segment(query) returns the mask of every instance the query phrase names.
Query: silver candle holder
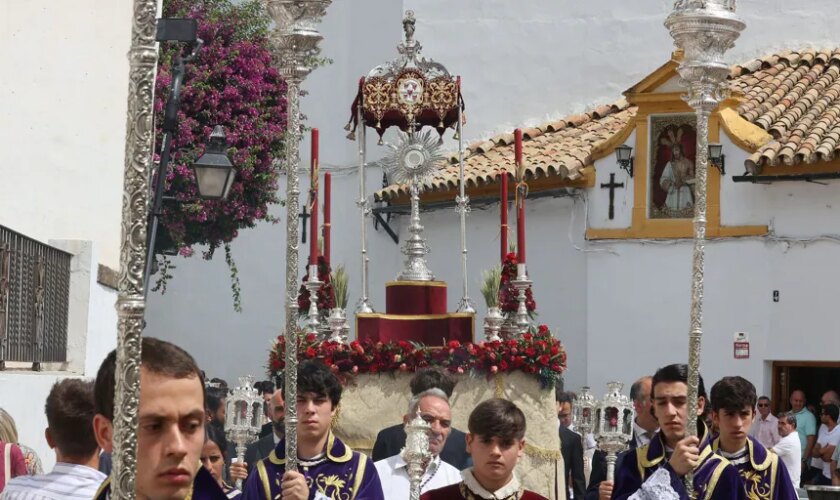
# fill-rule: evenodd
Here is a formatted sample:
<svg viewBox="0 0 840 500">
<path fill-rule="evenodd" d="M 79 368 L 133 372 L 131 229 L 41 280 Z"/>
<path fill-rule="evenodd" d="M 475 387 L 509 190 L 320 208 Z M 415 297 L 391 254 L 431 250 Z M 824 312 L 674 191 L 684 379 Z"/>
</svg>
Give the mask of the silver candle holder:
<svg viewBox="0 0 840 500">
<path fill-rule="evenodd" d="M 599 449 L 606 454 L 607 472 L 607 481 L 614 481 L 615 465 L 618 453 L 627 449 L 629 443 L 633 436 L 633 424 L 635 417 L 635 412 L 632 403 L 628 397 L 622 394 L 623 384 L 619 382 L 609 382 L 607 395 L 596 405 L 594 433 Z"/>
<path fill-rule="evenodd" d="M 347 324 L 347 319 L 345 309 L 337 307 L 330 310 L 330 314 L 327 321 L 330 333 L 328 340 L 334 342 L 347 343 L 348 341 L 349 326 Z"/>
<path fill-rule="evenodd" d="M 248 445 L 255 441 L 261 427 L 261 417 L 263 413 L 264 401 L 261 394 L 253 387 L 254 377 L 249 375 L 239 378 L 239 385 L 227 396 L 226 405 L 225 433 L 228 440 L 233 441 L 236 445 L 235 449 L 238 461 L 243 462 L 246 449 Z M 242 486 L 242 480 L 237 478 L 236 487 L 241 490 Z"/>
<path fill-rule="evenodd" d="M 484 320 L 484 326 L 485 338 L 487 342 L 500 341 L 501 339 L 501 332 L 502 326 L 505 322 L 505 318 L 499 307 L 489 307 Z"/>
<path fill-rule="evenodd" d="M 428 464 L 432 458 L 429 443 L 429 433 L 431 430 L 431 425 L 422 419 L 418 410 L 417 415 L 409 423 L 405 425 L 406 437 L 406 444 L 401 453 L 403 459 L 407 465 L 407 470 L 410 480 L 410 500 L 419 500 L 421 495 L 421 487 L 422 479 Z"/>
<path fill-rule="evenodd" d="M 515 317 L 515 324 L 520 335 L 527 333 L 530 326 L 530 322 L 526 304 L 526 292 L 532 286 L 532 281 L 528 279 L 526 263 L 517 263 L 517 274 L 516 279 L 510 281 L 517 292 L 518 308 Z"/>
<path fill-rule="evenodd" d="M 318 304 L 318 292 L 324 283 L 318 279 L 318 265 L 308 265 L 308 279 L 305 286 L 309 293 L 310 304 L 308 314 L 307 329 L 307 333 L 320 336 L 320 324 Z"/>
</svg>

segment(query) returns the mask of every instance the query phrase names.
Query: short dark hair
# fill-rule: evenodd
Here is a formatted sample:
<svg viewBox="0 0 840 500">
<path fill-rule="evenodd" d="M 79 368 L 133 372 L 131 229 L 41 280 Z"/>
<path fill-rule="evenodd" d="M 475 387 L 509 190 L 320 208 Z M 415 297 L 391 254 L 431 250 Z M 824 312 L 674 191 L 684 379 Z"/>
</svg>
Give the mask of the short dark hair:
<svg viewBox="0 0 840 500">
<path fill-rule="evenodd" d="M 342 392 L 342 387 L 338 379 L 326 365 L 319 361 L 305 361 L 298 365 L 297 395 L 309 392 L 328 397 L 333 408 L 340 403 Z M 285 400 L 286 396 L 286 388 L 284 383 L 282 394 Z"/>
<path fill-rule="evenodd" d="M 84 458 L 92 455 L 97 451 L 98 446 L 93 429 L 93 419 L 95 414 L 94 395 L 94 381 L 85 381 L 78 379 L 65 379 L 55 383 L 46 399 L 45 410 L 50 434 L 58 450 L 64 455 L 75 458 Z"/>
<path fill-rule="evenodd" d="M 215 443 L 221 452 L 224 459 L 227 460 L 227 455 L 228 443 L 223 429 L 214 425 L 205 425 L 206 439 Z"/>
<path fill-rule="evenodd" d="M 205 389 L 205 409 L 211 411 L 209 412 L 215 413 L 224 402 L 226 398 L 226 392 L 217 388 L 210 387 Z"/>
<path fill-rule="evenodd" d="M 685 364 L 672 364 L 658 369 L 652 378 L 651 396 L 655 396 L 655 386 L 660 383 L 667 382 L 671 383 L 676 382 L 680 382 L 688 384 L 688 366 Z M 708 400 L 702 376 L 698 374 L 699 378 L 698 389 L 698 397 L 702 397 L 706 400 Z"/>
<path fill-rule="evenodd" d="M 152 373 L 178 379 L 194 377 L 198 377 L 202 390 L 202 397 L 204 397 L 204 383 L 201 372 L 192 356 L 183 349 L 172 343 L 152 337 L 143 337 L 141 343 L 141 367 Z M 112 350 L 106 357 L 100 366 L 96 377 L 94 395 L 96 413 L 104 416 L 110 420 L 114 419 L 114 401 L 116 381 L 116 350 Z"/>
<path fill-rule="evenodd" d="M 727 410 L 733 412 L 740 411 L 746 408 L 754 409 L 757 402 L 757 397 L 755 387 L 752 383 L 740 376 L 727 376 L 716 382 L 711 389 L 711 399 L 710 403 L 713 411 Z"/>
<path fill-rule="evenodd" d="M 439 389 L 446 393 L 447 397 L 451 398 L 456 382 L 447 374 L 441 369 L 437 367 L 430 367 L 417 372 L 412 378 L 410 382 L 410 389 L 413 396 L 421 393 L 433 388 Z"/>
<path fill-rule="evenodd" d="M 758 397 L 757 401 L 765 400 L 770 401 L 770 398 L 767 396 L 763 395 L 759 397 Z"/>
<path fill-rule="evenodd" d="M 557 403 L 568 403 L 573 404 L 576 395 L 572 392 L 560 391 L 562 392 L 555 392 L 555 399 Z"/>
<path fill-rule="evenodd" d="M 821 413 L 825 414 L 831 417 L 833 421 L 837 422 L 840 417 L 840 407 L 834 404 L 828 404 L 821 407 Z"/>
<path fill-rule="evenodd" d="M 254 388 L 259 391 L 260 394 L 270 393 L 272 395 L 275 390 L 274 383 L 268 380 L 259 381 L 254 384 Z"/>
<path fill-rule="evenodd" d="M 468 424 L 468 429 L 471 434 L 485 438 L 498 437 L 505 445 L 514 441 L 523 439 L 526 431 L 526 419 L 524 413 L 511 401 L 499 398 L 492 398 L 482 402 L 474 408 L 469 417 Z"/>
</svg>

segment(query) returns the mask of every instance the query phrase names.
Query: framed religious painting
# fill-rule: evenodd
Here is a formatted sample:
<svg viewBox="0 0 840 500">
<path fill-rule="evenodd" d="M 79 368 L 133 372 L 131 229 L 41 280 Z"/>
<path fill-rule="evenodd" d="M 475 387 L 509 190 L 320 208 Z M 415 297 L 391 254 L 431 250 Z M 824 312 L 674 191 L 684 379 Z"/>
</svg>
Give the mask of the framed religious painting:
<svg viewBox="0 0 840 500">
<path fill-rule="evenodd" d="M 650 115 L 650 135 L 648 179 L 648 203 L 650 219 L 690 219 L 694 217 L 696 140 L 696 114 L 691 114 Z"/>
</svg>

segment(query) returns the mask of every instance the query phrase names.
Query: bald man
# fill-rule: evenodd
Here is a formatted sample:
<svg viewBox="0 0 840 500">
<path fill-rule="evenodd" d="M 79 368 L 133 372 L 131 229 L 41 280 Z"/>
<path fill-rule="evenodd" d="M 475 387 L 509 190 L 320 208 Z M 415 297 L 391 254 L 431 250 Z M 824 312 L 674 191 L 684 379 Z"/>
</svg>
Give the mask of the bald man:
<svg viewBox="0 0 840 500">
<path fill-rule="evenodd" d="M 792 392 L 790 398 L 791 410 L 795 415 L 797 423 L 797 431 L 799 435 L 801 445 L 803 466 L 802 471 L 803 479 L 810 475 L 809 469 L 811 456 L 817 433 L 816 417 L 806 408 L 806 397 L 804 391 L 796 389 Z"/>
</svg>

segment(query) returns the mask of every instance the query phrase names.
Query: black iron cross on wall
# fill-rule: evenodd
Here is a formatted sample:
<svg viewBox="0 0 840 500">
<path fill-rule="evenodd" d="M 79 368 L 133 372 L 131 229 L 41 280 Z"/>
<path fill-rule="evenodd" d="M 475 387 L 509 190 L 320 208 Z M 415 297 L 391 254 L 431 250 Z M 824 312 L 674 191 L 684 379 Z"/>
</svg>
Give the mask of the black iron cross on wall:
<svg viewBox="0 0 840 500">
<path fill-rule="evenodd" d="M 610 173 L 610 182 L 605 184 L 601 182 L 600 187 L 604 189 L 609 189 L 609 210 L 608 215 L 610 220 L 614 220 L 614 200 L 615 188 L 624 188 L 624 183 L 615 183 L 615 173 Z"/>
<path fill-rule="evenodd" d="M 311 216 L 307 211 L 307 206 L 304 204 L 302 212 L 297 216 L 303 221 L 302 225 L 301 238 L 301 243 L 306 243 L 307 239 L 307 232 L 308 220 Z"/>
</svg>

